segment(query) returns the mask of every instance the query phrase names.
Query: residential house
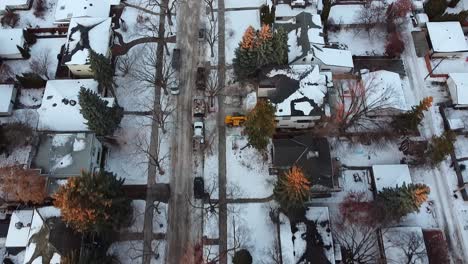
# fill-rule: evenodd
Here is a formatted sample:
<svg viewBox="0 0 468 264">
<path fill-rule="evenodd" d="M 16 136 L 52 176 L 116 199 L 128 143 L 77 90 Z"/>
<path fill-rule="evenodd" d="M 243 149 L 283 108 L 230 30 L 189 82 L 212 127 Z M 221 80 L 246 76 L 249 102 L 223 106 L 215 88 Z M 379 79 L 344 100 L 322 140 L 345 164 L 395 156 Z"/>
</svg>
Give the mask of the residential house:
<svg viewBox="0 0 468 264">
<path fill-rule="evenodd" d="M 426 23 L 427 27 L 429 40 L 429 44 L 431 49 L 431 57 L 463 57 L 468 55 L 468 44 L 466 40 L 460 22 L 429 22 Z"/>
<path fill-rule="evenodd" d="M 31 263 L 35 264 L 37 263 L 60 264 L 61 256 L 69 255 L 72 251 L 79 250 L 81 243 L 81 235 L 75 232 L 63 222 L 60 217 L 60 210 L 54 207 L 51 206 L 47 207 L 43 207 L 32 210 L 19 210 L 14 212 L 11 218 L 7 239 L 9 245 L 14 244 L 18 247 L 7 247 L 7 250 L 10 255 L 15 255 L 15 252 L 24 251 L 24 264 Z"/>
<path fill-rule="evenodd" d="M 32 161 L 31 167 L 40 170 L 40 174 L 48 177 L 48 182 L 47 189 L 49 193 L 54 193 L 58 187 L 56 180 L 80 175 L 81 171 L 94 172 L 98 171 L 102 164 L 103 148 L 100 142 L 93 133 L 80 133 L 64 134 L 61 133 L 57 134 L 44 134 L 40 135 L 40 140 L 36 155 Z"/>
<path fill-rule="evenodd" d="M 328 108 L 326 98 L 328 91 L 333 86 L 330 72 L 326 73 L 321 73 L 317 66 L 313 67 L 302 65 L 293 65 L 290 70 L 273 70 L 268 77 L 261 81 L 258 88 L 258 98 L 265 97 L 276 106 L 276 120 L 278 128 L 287 129 L 304 129 L 312 127 L 324 116 L 328 114 Z"/>
<path fill-rule="evenodd" d="M 51 80 L 47 81 L 42 103 L 40 107 L 37 111 L 39 116 L 38 126 L 38 130 L 43 131 L 66 132 L 85 132 L 89 131 L 86 121 L 80 112 L 81 108 L 79 104 L 78 97 L 79 92 L 82 87 L 92 91 L 98 93 L 98 84 L 95 80 L 89 79 L 74 79 L 72 80 Z M 114 98 L 102 98 L 108 102 L 108 106 L 113 106 L 114 102 Z"/>
<path fill-rule="evenodd" d="M 429 264 L 429 260 L 425 244 L 422 228 L 420 227 L 390 227 L 392 228 L 387 228 L 382 231 L 382 235 L 383 249 L 387 263 L 402 263 L 425 264 Z"/>
<path fill-rule="evenodd" d="M 77 18 L 92 17 L 96 18 L 103 17 L 109 17 L 110 15 L 111 7 L 120 4 L 120 0 L 58 0 L 56 5 L 55 14 L 55 18 L 54 23 L 59 24 L 69 24 L 72 18 Z"/>
<path fill-rule="evenodd" d="M 331 7 L 328 19 L 328 23 L 335 25 L 343 26 L 354 25 L 358 25 L 362 23 L 359 19 L 359 15 L 362 9 L 365 8 L 363 4 L 358 4 L 352 3 L 354 4 L 338 4 L 331 6 Z"/>
<path fill-rule="evenodd" d="M 15 28 L 13 29 L 0 29 L 0 59 L 24 59 L 18 47 L 25 48 L 25 40 L 23 34 L 23 29 Z"/>
<path fill-rule="evenodd" d="M 468 107 L 468 73 L 449 73 L 449 77 L 447 80 L 447 85 L 449 89 L 451 98 L 452 98 L 452 102 L 455 107 Z"/>
<path fill-rule="evenodd" d="M 329 144 L 326 138 L 316 138 L 312 135 L 304 134 L 305 135 L 282 137 L 273 139 L 272 162 L 273 169 L 277 171 L 278 174 L 282 174 L 294 166 L 301 168 L 305 176 L 309 181 L 313 183 L 311 187 L 311 192 L 315 195 L 326 195 L 336 189 L 337 183 L 331 157 Z"/>
<path fill-rule="evenodd" d="M 285 1 L 279 1 L 275 6 L 275 23 L 279 23 L 286 22 L 292 19 L 301 13 L 305 12 L 309 14 L 316 14 L 321 11 L 322 5 L 321 0 L 310 0 L 312 1 L 306 0 L 287 0 Z"/>
<path fill-rule="evenodd" d="M 19 10 L 26 10 L 30 9 L 32 4 L 33 0 L 4 0 L 0 1 L 0 15 L 4 14 L 7 10 L 12 10 L 10 11 Z"/>
<path fill-rule="evenodd" d="M 12 114 L 13 106 L 15 102 L 16 98 L 16 95 L 17 91 L 13 84 L 0 84 L 0 116 L 8 116 Z"/>
<path fill-rule="evenodd" d="M 396 73 L 384 70 L 381 70 L 372 72 L 363 71 L 361 75 L 366 97 L 366 104 L 369 109 L 368 116 L 390 116 L 404 112 L 410 109 L 406 102 L 405 95 L 403 89 L 403 84 L 400 76 Z"/>
<path fill-rule="evenodd" d="M 112 43 L 113 33 L 111 25 L 111 18 L 81 17 L 83 18 L 72 18 L 69 26 L 66 45 L 62 58 L 62 64 L 66 65 L 73 75 L 81 77 L 89 77 L 94 76 L 90 66 L 90 62 L 89 58 L 91 50 L 106 57 L 110 57 L 111 55 L 110 47 Z"/>
</svg>

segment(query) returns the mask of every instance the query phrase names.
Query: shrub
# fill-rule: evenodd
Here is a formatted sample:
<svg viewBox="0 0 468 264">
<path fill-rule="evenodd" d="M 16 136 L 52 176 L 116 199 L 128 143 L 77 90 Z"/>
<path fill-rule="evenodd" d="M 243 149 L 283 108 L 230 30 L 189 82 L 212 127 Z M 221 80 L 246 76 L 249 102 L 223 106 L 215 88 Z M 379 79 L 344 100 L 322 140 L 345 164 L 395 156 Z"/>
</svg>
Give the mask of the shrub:
<svg viewBox="0 0 468 264">
<path fill-rule="evenodd" d="M 275 114 L 275 108 L 270 102 L 266 101 L 259 101 L 253 110 L 247 114 L 247 119 L 245 123 L 245 131 L 248 137 L 249 144 L 255 148 L 262 151 L 266 149 L 271 139 L 274 134 L 276 129 Z"/>
<path fill-rule="evenodd" d="M 399 57 L 404 50 L 405 49 L 405 45 L 401 38 L 400 34 L 396 32 L 394 32 L 389 35 L 386 46 L 385 50 L 385 54 L 388 56 L 393 57 Z"/>
<path fill-rule="evenodd" d="M 16 78 L 20 84 L 23 88 L 41 88 L 45 87 L 46 83 L 46 79 L 45 81 L 41 76 L 36 73 L 30 72 L 26 72 L 28 73 L 23 73 L 22 76 L 16 74 Z"/>
<path fill-rule="evenodd" d="M 0 21 L 3 27 L 4 26 L 9 26 L 12 28 L 13 28 L 18 24 L 19 20 L 20 19 L 18 14 L 14 13 L 13 11 L 7 10 L 4 14 Z"/>
<path fill-rule="evenodd" d="M 241 250 L 235 252 L 232 262 L 234 264 L 252 264 L 252 257 L 249 251 L 245 249 L 241 249 Z"/>
<path fill-rule="evenodd" d="M 37 38 L 35 34 L 28 32 L 30 31 L 24 30 L 23 31 L 23 36 L 25 40 L 25 41 L 28 45 L 29 46 L 30 46 L 36 43 L 37 42 Z"/>
<path fill-rule="evenodd" d="M 34 9 L 34 15 L 37 17 L 44 17 L 44 14 L 47 9 L 47 4 L 46 0 L 35 0 Z"/>
<path fill-rule="evenodd" d="M 442 15 L 445 13 L 447 6 L 447 1 L 445 0 L 429 0 L 424 6 L 425 13 L 428 15 L 429 19 L 433 20 L 432 19 Z"/>
<path fill-rule="evenodd" d="M 454 151 L 454 147 L 453 143 L 455 140 L 455 134 L 451 131 L 446 131 L 443 135 L 439 137 L 435 136 L 431 140 L 429 148 L 426 154 L 431 164 L 435 165 L 443 161 L 447 155 Z"/>
<path fill-rule="evenodd" d="M 0 154 L 5 153 L 10 154 L 15 148 L 26 146 L 32 143 L 33 139 L 33 132 L 31 127 L 25 124 L 17 122 L 19 123 L 11 123 L 0 125 Z"/>
</svg>

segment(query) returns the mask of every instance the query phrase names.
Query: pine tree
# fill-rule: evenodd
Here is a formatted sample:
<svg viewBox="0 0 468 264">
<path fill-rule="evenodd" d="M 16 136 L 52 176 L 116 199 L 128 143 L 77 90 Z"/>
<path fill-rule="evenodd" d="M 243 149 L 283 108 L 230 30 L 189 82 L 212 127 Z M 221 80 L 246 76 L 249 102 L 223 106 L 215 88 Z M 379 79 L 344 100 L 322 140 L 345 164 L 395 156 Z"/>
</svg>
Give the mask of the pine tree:
<svg viewBox="0 0 468 264">
<path fill-rule="evenodd" d="M 247 49 L 245 50 L 252 49 L 255 47 L 256 34 L 255 29 L 251 26 L 249 26 L 244 33 L 242 40 L 240 45 L 242 49 Z"/>
<path fill-rule="evenodd" d="M 433 99 L 432 97 L 426 97 L 416 106 L 412 106 L 412 110 L 408 111 L 396 116 L 392 122 L 392 126 L 397 132 L 402 133 L 413 132 L 417 131 L 419 125 L 422 121 L 424 117 L 424 112 L 429 110 L 432 105 Z"/>
<path fill-rule="evenodd" d="M 453 143 L 455 140 L 455 136 L 453 132 L 451 131 L 446 131 L 443 135 L 439 136 L 434 136 L 431 140 L 430 145 L 426 154 L 426 157 L 428 157 L 430 162 L 434 165 L 435 165 L 443 161 L 447 155 L 448 155 L 454 151 L 454 147 Z"/>
<path fill-rule="evenodd" d="M 54 197 L 54 205 L 61 210 L 62 219 L 76 230 L 80 232 L 91 232 L 101 234 L 112 230 L 118 231 L 120 227 L 128 225 L 131 213 L 130 199 L 126 198 L 122 188 L 124 180 L 116 177 L 113 173 L 102 171 L 94 174 L 82 171 L 81 176 L 69 178 L 66 184 L 60 187 Z"/>
<path fill-rule="evenodd" d="M 110 59 L 101 54 L 99 54 L 92 50 L 90 50 L 89 58 L 90 60 L 90 66 L 93 72 L 94 79 L 98 82 L 99 86 L 99 92 L 101 93 L 104 91 L 110 91 L 115 98 L 114 90 L 113 89 L 114 85 L 113 74 L 113 68 Z"/>
<path fill-rule="evenodd" d="M 383 190 L 379 192 L 376 199 L 376 203 L 380 209 L 380 212 L 385 221 L 398 221 L 404 216 L 411 213 L 420 211 L 419 209 L 423 202 L 427 201 L 430 191 L 429 187 L 423 184 L 410 184 L 408 185 L 404 184 L 400 187 L 388 188 L 383 188 Z"/>
<path fill-rule="evenodd" d="M 288 46 L 287 41 L 288 39 L 287 34 L 285 30 L 281 28 L 279 28 L 275 33 L 273 36 L 273 53 L 271 56 L 274 61 L 274 64 L 279 65 L 284 65 L 288 63 Z"/>
<path fill-rule="evenodd" d="M 112 135 L 115 130 L 119 125 L 123 117 L 123 109 L 117 105 L 112 106 L 108 106 L 108 102 L 103 100 L 94 92 L 86 88 L 82 87 L 79 94 L 79 103 L 81 107 L 80 111 L 83 116 L 87 121 L 87 124 L 90 130 L 94 131 L 97 135 L 101 136 L 105 136 Z"/>
<path fill-rule="evenodd" d="M 446 0 L 430 0 L 425 3 L 424 8 L 425 12 L 428 16 L 431 21 L 435 18 L 441 16 L 445 13 L 448 4 Z"/>
<path fill-rule="evenodd" d="M 270 140 L 274 134 L 276 129 L 275 114 L 275 108 L 269 101 L 259 100 L 257 104 L 254 109 L 249 112 L 247 116 L 247 120 L 245 123 L 245 130 L 248 137 L 249 144 L 255 148 L 261 151 L 266 150 Z"/>
<path fill-rule="evenodd" d="M 287 211 L 293 208 L 300 208 L 309 196 L 310 183 L 300 168 L 294 165 L 291 169 L 282 175 L 280 175 L 274 189 L 274 193 L 277 200 L 283 209 Z"/>
</svg>

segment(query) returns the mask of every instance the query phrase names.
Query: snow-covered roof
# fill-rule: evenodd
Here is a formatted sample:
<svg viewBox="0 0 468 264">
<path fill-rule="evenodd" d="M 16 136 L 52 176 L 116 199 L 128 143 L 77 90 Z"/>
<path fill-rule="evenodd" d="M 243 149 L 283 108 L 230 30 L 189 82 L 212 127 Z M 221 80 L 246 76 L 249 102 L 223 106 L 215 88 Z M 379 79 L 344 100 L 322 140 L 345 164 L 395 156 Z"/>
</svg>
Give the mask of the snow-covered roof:
<svg viewBox="0 0 468 264">
<path fill-rule="evenodd" d="M 404 254 L 409 251 L 413 253 L 412 264 L 428 264 L 429 260 L 427 254 L 422 228 L 420 227 L 393 227 L 382 231 L 382 238 L 384 246 L 385 254 L 388 263 L 406 263 L 408 257 Z"/>
<path fill-rule="evenodd" d="M 293 8 L 288 4 L 278 4 L 276 5 L 275 16 L 276 18 L 281 17 L 293 17 L 303 12 L 307 12 L 313 14 L 317 14 L 316 9 L 314 5 L 310 5 L 305 8 Z M 279 22 L 278 20 L 275 22 Z"/>
<path fill-rule="evenodd" d="M 314 44 L 313 49 L 314 57 L 318 59 L 323 63 L 326 65 L 333 66 L 351 68 L 355 67 L 354 66 L 351 52 L 347 50 L 338 49 L 330 48 L 316 47 Z"/>
<path fill-rule="evenodd" d="M 303 65 L 291 65 L 291 72 L 275 71 L 274 74 L 269 76 L 274 76 L 280 74 L 288 76 L 299 81 L 299 88 L 282 102 L 276 104 L 276 116 L 291 116 L 293 111 L 301 111 L 305 115 L 309 115 L 316 110 L 315 108 L 323 104 L 325 95 L 327 91 L 327 79 L 325 74 L 319 72 L 319 67 L 314 65 L 314 67 Z M 301 99 L 305 99 L 304 101 L 296 102 Z M 312 99 L 314 104 L 311 103 Z"/>
<path fill-rule="evenodd" d="M 408 105 L 407 105 L 400 76 L 396 73 L 384 70 L 380 70 L 373 72 L 369 72 L 362 74 L 362 78 L 366 91 L 366 104 L 369 106 L 380 106 L 383 108 L 391 108 L 405 111 L 409 109 Z"/>
<path fill-rule="evenodd" d="M 427 22 L 426 24 L 431 42 L 432 46 L 434 52 L 453 52 L 468 51 L 468 44 L 465 38 L 460 22 Z"/>
<path fill-rule="evenodd" d="M 323 36 L 323 28 L 320 15 L 314 14 L 312 16 L 312 23 L 318 27 L 310 27 L 307 32 L 309 41 L 312 44 L 320 44 L 324 45 L 325 44 Z"/>
<path fill-rule="evenodd" d="M 26 5 L 31 1 L 29 0 L 3 0 L 1 1 L 0 2 L 0 12 L 6 11 L 7 8 L 11 8 L 17 6 L 22 6 Z"/>
<path fill-rule="evenodd" d="M 330 263 L 335 263 L 335 256 L 334 245 L 332 236 L 330 228 L 330 217 L 328 207 L 312 207 L 314 206 L 306 208 L 306 218 L 311 221 L 312 221 L 318 224 L 316 226 L 318 234 L 321 236 L 323 243 L 323 248 L 325 255 Z"/>
<path fill-rule="evenodd" d="M 404 164 L 398 164 L 394 165 L 376 165 L 372 166 L 372 169 L 374 177 L 376 188 L 377 191 L 381 191 L 385 188 L 394 188 L 397 186 L 401 187 L 404 183 L 407 184 L 413 183 L 412 182 L 408 165 Z"/>
<path fill-rule="evenodd" d="M 14 94 L 14 85 L 10 85 L 6 84 L 4 85 L 0 85 L 0 113 L 6 113 L 10 111 L 11 102 L 13 99 L 13 102 L 15 98 L 13 98 Z"/>
<path fill-rule="evenodd" d="M 111 18 L 95 18 L 84 17 L 80 18 L 73 18 L 70 23 L 68 32 L 65 55 L 64 56 L 64 62 L 68 65 L 84 65 L 89 64 L 89 49 L 93 50 L 97 53 L 107 56 L 108 54 L 111 35 Z M 82 34 L 87 30 L 89 30 L 86 34 Z"/>
<path fill-rule="evenodd" d="M 449 73 L 449 76 L 453 81 L 456 87 L 456 95 L 451 94 L 452 96 L 456 96 L 456 103 L 459 104 L 468 104 L 468 73 Z"/>
<path fill-rule="evenodd" d="M 55 23 L 67 23 L 71 18 L 80 17 L 109 17 L 111 5 L 116 5 L 120 4 L 120 0 L 58 0 L 56 5 L 55 16 Z"/>
<path fill-rule="evenodd" d="M 83 87 L 94 92 L 98 92 L 98 84 L 95 80 L 89 79 L 77 79 L 73 80 L 51 80 L 47 81 L 42 103 L 41 107 L 37 110 L 39 114 L 39 119 L 38 130 L 65 131 L 89 131 L 86 122 L 80 112 L 81 107 L 78 102 L 78 95 L 81 87 Z"/>
<path fill-rule="evenodd" d="M 363 5 L 357 4 L 349 4 L 344 5 L 334 5 L 331 7 L 328 20 L 333 22 L 333 24 L 339 24 L 346 25 L 357 24 L 359 23 L 358 19 L 359 15 L 359 13 L 363 7 Z"/>
<path fill-rule="evenodd" d="M 32 221 L 33 217 L 33 210 L 19 210 L 13 212 L 10 222 L 8 232 L 5 243 L 5 247 L 9 248 L 20 247 L 26 247 L 28 243 L 28 239 Z"/>
<path fill-rule="evenodd" d="M 23 31 L 24 30 L 16 28 L 14 29 L 0 29 L 0 58 L 3 57 L 8 57 L 12 55 L 20 54 L 19 50 L 18 50 L 17 46 L 23 47 L 24 44 Z"/>
</svg>

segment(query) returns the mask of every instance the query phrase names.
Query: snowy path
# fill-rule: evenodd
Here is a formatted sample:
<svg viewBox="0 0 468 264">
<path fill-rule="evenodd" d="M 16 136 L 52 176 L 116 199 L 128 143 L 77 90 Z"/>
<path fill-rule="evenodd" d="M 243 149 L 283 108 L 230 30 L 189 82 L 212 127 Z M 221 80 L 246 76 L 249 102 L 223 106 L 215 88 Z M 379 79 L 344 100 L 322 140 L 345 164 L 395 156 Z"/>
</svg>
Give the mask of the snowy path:
<svg viewBox="0 0 468 264">
<path fill-rule="evenodd" d="M 444 230 L 452 250 L 452 254 L 455 259 L 468 259 L 467 253 L 468 249 L 466 242 L 461 238 L 462 230 L 459 224 L 458 215 L 454 211 L 454 207 L 451 200 L 452 194 L 445 174 L 440 171 L 447 171 L 446 164 L 442 163 L 439 167 L 428 171 L 427 175 L 437 188 L 431 191 L 435 193 L 436 213 L 438 222 Z M 412 89 L 415 96 L 416 102 L 423 98 L 431 95 L 427 94 L 426 85 L 424 78 L 427 73 L 422 69 L 425 69 L 422 59 L 417 57 L 410 30 L 406 30 L 403 35 L 405 41 L 407 45 L 403 54 L 403 58 Z M 423 124 L 420 130 L 422 134 L 426 139 L 430 139 L 434 135 L 440 135 L 443 131 L 435 121 L 439 119 L 434 112 L 434 106 L 426 114 Z"/>
</svg>

